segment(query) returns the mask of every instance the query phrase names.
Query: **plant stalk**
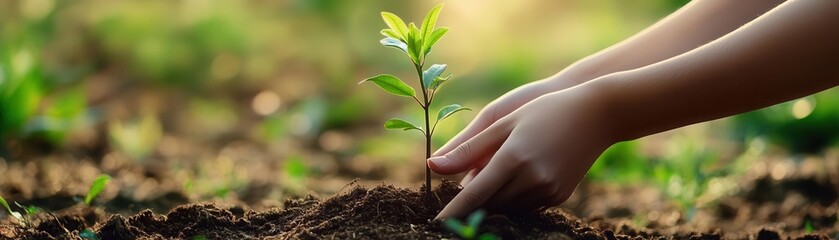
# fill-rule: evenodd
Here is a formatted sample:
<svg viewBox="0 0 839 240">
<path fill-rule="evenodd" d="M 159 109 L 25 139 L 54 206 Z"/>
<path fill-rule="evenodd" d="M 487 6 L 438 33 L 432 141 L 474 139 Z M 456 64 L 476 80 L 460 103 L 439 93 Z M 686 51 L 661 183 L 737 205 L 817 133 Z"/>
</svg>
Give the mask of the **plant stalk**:
<svg viewBox="0 0 839 240">
<path fill-rule="evenodd" d="M 431 155 L 431 134 L 429 116 L 429 111 L 430 103 L 427 91 L 422 78 L 422 65 L 418 64 L 415 64 L 416 71 L 417 71 L 423 95 L 423 99 L 424 103 L 423 106 L 425 121 L 425 127 L 426 149 L 426 161 Z M 426 172 L 425 180 L 426 194 L 431 194 L 431 173 L 430 169 L 424 161 L 423 162 L 425 166 Z"/>
</svg>

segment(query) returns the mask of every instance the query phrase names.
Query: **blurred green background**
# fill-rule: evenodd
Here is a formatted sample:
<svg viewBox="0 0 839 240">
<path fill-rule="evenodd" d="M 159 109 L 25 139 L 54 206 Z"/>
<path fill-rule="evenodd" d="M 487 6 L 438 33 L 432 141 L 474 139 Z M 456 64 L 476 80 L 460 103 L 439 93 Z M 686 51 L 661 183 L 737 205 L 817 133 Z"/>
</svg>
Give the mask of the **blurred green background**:
<svg viewBox="0 0 839 240">
<path fill-rule="evenodd" d="M 6 161 L 24 161 L 35 156 L 69 153 L 100 163 L 116 155 L 138 165 L 164 161 L 185 189 L 224 195 L 229 189 L 243 186 L 248 168 L 237 167 L 261 160 L 286 173 L 281 180 L 288 189 L 305 189 L 305 179 L 317 176 L 342 176 L 418 183 L 422 176 L 423 137 L 413 133 L 387 132 L 380 125 L 394 115 L 417 121 L 422 112 L 405 99 L 393 98 L 375 88 L 355 84 L 360 80 L 379 73 L 390 73 L 407 80 L 415 78 L 410 63 L 404 56 L 379 44 L 379 30 L 385 27 L 378 12 L 394 12 L 407 21 L 420 21 L 427 10 L 441 1 L 376 1 L 302 0 L 205 1 L 1 0 L 0 5 L 0 157 Z M 496 97 L 520 85 L 552 75 L 573 62 L 632 35 L 683 5 L 687 1 L 513 1 L 489 3 L 475 0 L 447 1 L 437 25 L 452 29 L 437 45 L 429 61 L 447 64 L 455 77 L 435 102 L 457 102 L 477 110 Z M 769 149 L 792 154 L 819 154 L 838 142 L 839 97 L 832 91 L 735 117 L 702 124 L 611 147 L 588 175 L 593 181 L 656 184 L 677 199 L 692 202 L 707 191 L 711 180 L 743 172 L 756 157 Z M 474 117 L 477 111 L 457 115 L 439 127 L 434 139 L 435 147 L 442 145 Z M 214 164 L 188 167 L 182 163 L 190 161 Z"/>
</svg>

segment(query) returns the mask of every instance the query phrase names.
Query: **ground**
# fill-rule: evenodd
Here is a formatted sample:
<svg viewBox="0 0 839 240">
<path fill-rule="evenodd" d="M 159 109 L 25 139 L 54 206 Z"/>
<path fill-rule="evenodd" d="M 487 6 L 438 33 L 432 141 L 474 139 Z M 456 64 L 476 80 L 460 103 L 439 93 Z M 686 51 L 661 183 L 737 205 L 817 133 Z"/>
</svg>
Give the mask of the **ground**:
<svg viewBox="0 0 839 240">
<path fill-rule="evenodd" d="M 279 206 L 252 207 L 247 202 L 237 201 L 194 202 L 182 192 L 172 190 L 148 200 L 139 201 L 119 195 L 92 207 L 74 202 L 72 196 L 55 195 L 21 201 L 45 208 L 45 212 L 31 216 L 30 226 L 20 226 L 6 217 L 0 229 L 0 239 L 81 239 L 80 232 L 90 230 L 102 239 L 423 239 L 458 238 L 444 227 L 441 221 L 430 220 L 461 188 L 457 183 L 450 181 L 435 182 L 434 196 L 428 199 L 419 186 L 404 188 L 380 182 L 349 180 L 332 196 L 306 196 L 287 199 Z M 562 206 L 538 213 L 511 216 L 490 214 L 481 225 L 479 232 L 488 232 L 506 239 L 793 239 L 835 239 L 839 234 L 837 223 L 837 186 L 827 178 L 794 175 L 778 180 L 766 175 L 745 184 L 746 191 L 720 200 L 716 205 L 699 210 L 696 218 L 689 221 L 677 211 L 661 210 L 666 204 L 649 197 L 650 191 L 629 187 L 608 188 L 600 184 L 584 184 L 572 200 Z M 23 164 L 17 162 L 8 164 L 7 172 L 25 171 L 27 167 L 34 173 L 28 184 L 7 181 L 2 187 L 6 191 L 36 195 L 38 191 L 24 187 L 36 188 L 49 178 L 48 164 Z M 84 172 L 85 164 L 64 164 L 65 170 Z M 146 178 L 162 177 L 141 171 Z M 653 212 L 660 216 L 652 218 Z"/>
</svg>

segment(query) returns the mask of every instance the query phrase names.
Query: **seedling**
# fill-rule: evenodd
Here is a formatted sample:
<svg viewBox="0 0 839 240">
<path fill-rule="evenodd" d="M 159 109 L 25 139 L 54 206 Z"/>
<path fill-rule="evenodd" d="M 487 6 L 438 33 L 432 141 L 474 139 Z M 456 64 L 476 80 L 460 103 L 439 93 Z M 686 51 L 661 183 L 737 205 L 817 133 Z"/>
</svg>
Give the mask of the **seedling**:
<svg viewBox="0 0 839 240">
<path fill-rule="evenodd" d="M 25 221 L 24 217 L 18 212 L 12 211 L 9 204 L 8 203 L 1 195 L 0 198 L 0 205 L 2 205 L 11 216 L 17 219 L 20 224 L 25 227 L 27 221 Z"/>
<path fill-rule="evenodd" d="M 470 109 L 457 104 L 451 104 L 440 109 L 433 125 L 429 120 L 429 109 L 432 102 L 441 85 L 450 79 L 452 75 L 441 77 L 447 66 L 446 64 L 433 64 L 425 70 L 427 57 L 435 43 L 441 39 L 448 31 L 447 27 L 435 28 L 436 22 L 443 5 L 439 4 L 430 10 L 419 28 L 413 21 L 407 25 L 397 15 L 387 12 L 381 13 L 383 20 L 389 28 L 383 29 L 380 33 L 386 37 L 379 41 L 383 46 L 396 48 L 407 54 L 413 64 L 417 74 L 422 95 L 422 99 L 418 98 L 414 89 L 398 78 L 392 75 L 384 74 L 365 79 L 359 83 L 372 82 L 387 92 L 399 96 L 413 98 L 419 106 L 424 110 L 425 128 L 401 119 L 393 118 L 384 123 L 384 127 L 388 129 L 409 130 L 416 130 L 422 133 L 426 139 L 426 159 L 431 157 L 431 139 L 438 122 L 457 112 Z M 426 165 L 426 193 L 431 193 L 430 170 Z"/>
<path fill-rule="evenodd" d="M 463 224 L 463 223 L 456 219 L 450 218 L 444 221 L 444 226 L 464 239 L 470 240 L 474 239 L 483 240 L 494 240 L 499 238 L 493 234 L 489 233 L 486 233 L 478 235 L 479 226 L 485 215 L 485 211 L 479 210 L 474 212 L 469 216 L 467 220 L 467 224 Z"/>
<path fill-rule="evenodd" d="M 94 182 L 92 183 L 90 188 L 86 196 L 84 201 L 86 205 L 91 206 L 91 205 L 93 201 L 105 188 L 110 179 L 110 176 L 106 174 L 101 174 L 103 175 L 98 176 Z"/>
<path fill-rule="evenodd" d="M 29 216 L 34 215 L 43 211 L 44 210 L 40 208 L 33 205 L 25 206 L 17 202 L 15 202 L 15 206 L 16 205 L 22 209 L 23 209 L 26 215 Z"/>
<path fill-rule="evenodd" d="M 199 235 L 195 236 L 189 239 L 192 240 L 206 240 L 210 239 L 203 235 Z"/>
<path fill-rule="evenodd" d="M 100 240 L 100 239 L 96 234 L 96 233 L 89 229 L 84 229 L 79 233 L 79 237 L 83 239 L 90 240 Z"/>
</svg>

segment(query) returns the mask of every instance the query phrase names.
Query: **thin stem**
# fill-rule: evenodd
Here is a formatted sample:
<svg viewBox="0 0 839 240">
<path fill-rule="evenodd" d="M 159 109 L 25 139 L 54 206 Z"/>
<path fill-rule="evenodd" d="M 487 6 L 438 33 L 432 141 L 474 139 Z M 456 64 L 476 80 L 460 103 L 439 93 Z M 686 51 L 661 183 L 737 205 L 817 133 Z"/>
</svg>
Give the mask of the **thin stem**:
<svg viewBox="0 0 839 240">
<path fill-rule="evenodd" d="M 422 107 L 424 107 L 426 106 L 422 103 L 421 103 L 419 99 L 414 96 L 412 96 L 415 101 Z"/>
<path fill-rule="evenodd" d="M 434 135 L 433 134 L 435 131 L 437 124 L 437 122 L 438 124 L 440 120 L 439 120 L 435 121 L 435 122 L 430 130 L 430 135 Z"/>
<path fill-rule="evenodd" d="M 426 140 L 426 159 L 430 158 L 431 154 L 431 133 L 430 128 L 429 113 L 429 109 L 430 103 L 427 89 L 422 79 L 422 64 L 415 64 L 415 67 L 418 74 L 419 78 L 420 85 L 422 90 L 424 103 L 423 106 L 425 121 L 425 128 L 429 131 L 425 133 Z M 426 170 L 426 194 L 431 194 L 431 172 L 429 167 L 424 163 Z"/>
</svg>

